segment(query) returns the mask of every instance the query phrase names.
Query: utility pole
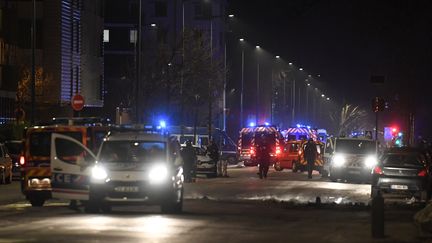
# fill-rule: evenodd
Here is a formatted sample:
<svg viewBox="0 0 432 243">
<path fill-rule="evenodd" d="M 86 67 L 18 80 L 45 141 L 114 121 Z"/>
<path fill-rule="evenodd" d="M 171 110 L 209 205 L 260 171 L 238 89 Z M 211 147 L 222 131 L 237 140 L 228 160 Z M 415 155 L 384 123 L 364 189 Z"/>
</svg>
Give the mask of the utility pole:
<svg viewBox="0 0 432 243">
<path fill-rule="evenodd" d="M 244 46 L 242 46 L 241 61 L 241 86 L 240 103 L 240 127 L 241 129 L 244 125 L 243 120 L 243 111 L 244 93 Z"/>
<path fill-rule="evenodd" d="M 141 47 L 142 27 L 142 0 L 139 0 L 139 17 L 137 41 L 138 41 L 137 66 L 136 82 L 135 99 L 135 118 L 137 123 L 140 123 L 141 120 L 139 114 L 140 107 L 139 100 L 139 95 L 141 75 Z"/>
<path fill-rule="evenodd" d="M 31 75 L 31 124 L 35 124 L 35 119 L 36 99 L 35 95 L 36 83 L 35 62 L 35 58 L 36 38 L 36 0 L 33 0 L 33 15 L 32 19 L 31 36 L 32 59 L 32 63 L 31 70 L 32 74 Z"/>
</svg>

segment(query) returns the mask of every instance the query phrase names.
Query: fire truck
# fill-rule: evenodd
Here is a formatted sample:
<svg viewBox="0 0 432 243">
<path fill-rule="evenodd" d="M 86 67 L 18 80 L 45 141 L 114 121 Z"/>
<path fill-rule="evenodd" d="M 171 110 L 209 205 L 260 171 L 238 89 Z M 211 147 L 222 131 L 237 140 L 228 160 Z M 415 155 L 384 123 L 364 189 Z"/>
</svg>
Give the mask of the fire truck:
<svg viewBox="0 0 432 243">
<path fill-rule="evenodd" d="M 317 140 L 317 134 L 316 130 L 309 128 L 311 127 L 302 126 L 298 125 L 297 127 L 293 127 L 289 128 L 288 129 L 283 131 L 282 133 L 287 141 L 306 140 L 307 140 L 310 138 L 314 138 L 312 139 Z"/>
<path fill-rule="evenodd" d="M 243 128 L 240 132 L 238 147 L 239 149 L 240 158 L 244 163 L 245 166 L 257 166 L 258 162 L 256 158 L 256 145 L 261 143 L 264 138 L 267 142 L 271 141 L 270 145 L 272 153 L 270 153 L 271 159 L 270 163 L 273 164 L 277 161 L 278 157 L 281 153 L 281 151 L 284 145 L 284 138 L 276 126 L 263 125 L 249 128 Z"/>
<path fill-rule="evenodd" d="M 109 131 L 109 126 L 99 123 L 82 123 L 79 125 L 66 125 L 62 122 L 59 124 L 53 125 L 54 122 L 49 125 L 43 126 L 36 126 L 28 128 L 25 133 L 23 153 L 20 157 L 21 173 L 21 189 L 27 200 L 34 206 L 43 206 L 46 200 L 51 199 L 51 182 L 50 159 L 51 135 L 54 133 L 65 135 L 73 138 L 86 146 L 94 152 L 98 149 L 103 139 Z M 67 150 L 72 150 L 75 148 L 63 147 Z M 72 120 L 69 124 L 75 124 Z"/>
</svg>

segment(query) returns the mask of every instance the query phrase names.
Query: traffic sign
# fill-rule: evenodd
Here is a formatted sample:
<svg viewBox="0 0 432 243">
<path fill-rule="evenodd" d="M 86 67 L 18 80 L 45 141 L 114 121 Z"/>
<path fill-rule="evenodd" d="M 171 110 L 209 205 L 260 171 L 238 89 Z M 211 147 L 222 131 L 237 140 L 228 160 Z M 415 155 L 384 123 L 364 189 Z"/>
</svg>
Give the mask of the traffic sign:
<svg viewBox="0 0 432 243">
<path fill-rule="evenodd" d="M 71 101 L 71 105 L 73 109 L 73 110 L 77 111 L 81 111 L 83 109 L 84 105 L 84 97 L 82 95 L 78 94 L 77 94 L 73 96 Z"/>
</svg>

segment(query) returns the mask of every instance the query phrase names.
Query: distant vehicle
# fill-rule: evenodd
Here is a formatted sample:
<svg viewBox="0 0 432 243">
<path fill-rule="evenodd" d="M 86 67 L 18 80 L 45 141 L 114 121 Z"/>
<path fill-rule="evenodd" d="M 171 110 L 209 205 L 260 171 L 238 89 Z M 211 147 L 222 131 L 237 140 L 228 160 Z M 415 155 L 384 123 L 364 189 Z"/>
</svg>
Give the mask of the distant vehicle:
<svg viewBox="0 0 432 243">
<path fill-rule="evenodd" d="M 206 153 L 205 149 L 197 145 L 193 145 L 194 148 L 196 152 L 197 158 L 197 163 L 196 174 L 200 174 L 205 175 L 208 177 L 216 177 L 217 175 L 217 163 L 209 157 Z M 187 145 L 183 144 L 180 146 L 183 148 Z"/>
<path fill-rule="evenodd" d="M 186 141 L 190 140 L 193 144 L 206 147 L 209 143 L 208 128 L 204 127 L 196 127 L 196 135 L 194 139 L 194 127 L 183 127 L 183 129 L 179 126 L 168 126 L 167 129 L 171 136 L 175 136 L 181 144 L 185 144 Z M 212 138 L 215 142 L 219 148 L 220 154 L 221 159 L 227 160 L 229 164 L 236 164 L 238 161 L 238 156 L 237 147 L 234 141 L 228 136 L 226 132 L 221 130 L 217 128 L 214 128 L 212 134 Z"/>
<path fill-rule="evenodd" d="M 21 176 L 21 170 L 20 172 L 21 167 L 19 161 L 21 156 L 23 152 L 23 141 L 21 140 L 7 140 L 9 141 L 5 141 L 5 145 L 7 148 L 8 153 L 11 159 L 12 159 L 13 167 L 12 172 L 13 170 L 13 179 L 17 179 L 19 180 Z"/>
<path fill-rule="evenodd" d="M 239 133 L 238 145 L 239 161 L 241 161 L 245 164 L 250 164 L 251 159 L 252 143 L 253 140 L 255 127 L 249 127 L 245 128 L 242 128 Z"/>
<path fill-rule="evenodd" d="M 337 181 L 338 179 L 347 180 L 359 180 L 367 182 L 370 182 L 372 170 L 377 163 L 378 151 L 378 145 L 376 141 L 370 139 L 360 138 L 351 138 L 340 137 L 334 138 L 327 139 L 324 151 L 324 163 L 323 176 L 330 176 L 331 181 Z"/>
<path fill-rule="evenodd" d="M 10 184 L 12 181 L 12 177 L 13 175 L 12 170 L 13 164 L 12 166 L 12 161 L 9 155 L 8 155 L 6 146 L 4 144 L 0 144 L 0 183 L 3 184 Z"/>
<path fill-rule="evenodd" d="M 69 136 L 53 133 L 51 140 L 51 152 L 52 194 L 53 198 L 79 200 L 85 205 L 85 211 L 90 213 L 109 212 L 114 205 L 127 205 L 131 204 L 146 205 L 160 205 L 162 212 L 169 213 L 178 213 L 182 211 L 183 203 L 183 171 L 177 154 L 168 135 L 146 130 L 138 131 L 127 131 L 123 132 L 117 131 L 110 134 L 104 140 L 96 156 L 81 142 Z"/>
<path fill-rule="evenodd" d="M 314 139 L 315 140 L 317 139 L 317 135 L 315 130 L 314 130 L 309 127 L 302 126 L 298 125 L 297 127 L 291 127 L 286 130 L 282 131 L 282 133 L 284 136 L 285 140 L 290 141 L 307 140 L 310 138 Z"/>
<path fill-rule="evenodd" d="M 377 195 L 379 190 L 382 193 L 394 193 L 414 196 L 422 200 L 429 200 L 431 197 L 431 183 L 432 181 L 430 164 L 429 164 L 421 151 L 413 148 L 393 148 L 383 153 L 378 164 L 374 167 L 371 188 L 371 196 L 373 197 Z"/>
<path fill-rule="evenodd" d="M 281 154 L 284 144 L 284 139 L 280 131 L 274 126 L 270 126 L 264 125 L 255 127 L 253 134 L 251 145 L 251 159 L 247 161 L 243 161 L 245 166 L 258 166 L 258 161 L 256 157 L 256 150 L 258 145 L 265 143 L 270 147 L 270 164 L 273 165 L 277 162 L 279 157 Z"/>
<path fill-rule="evenodd" d="M 50 199 L 52 190 L 51 186 L 50 157 L 51 135 L 54 133 L 60 134 L 71 137 L 87 146 L 91 151 L 97 151 L 101 143 L 111 127 L 105 126 L 89 126 L 79 125 L 75 126 L 65 125 L 50 125 L 48 126 L 39 126 L 31 127 L 26 130 L 22 157 L 20 159 L 21 170 L 22 174 L 21 181 L 21 189 L 23 193 L 33 206 L 43 206 L 46 200 Z"/>
<path fill-rule="evenodd" d="M 274 165 L 275 170 L 280 171 L 284 169 L 292 169 L 294 164 L 299 160 L 299 152 L 301 147 L 302 141 L 287 141 L 285 145 L 278 160 Z"/>
</svg>

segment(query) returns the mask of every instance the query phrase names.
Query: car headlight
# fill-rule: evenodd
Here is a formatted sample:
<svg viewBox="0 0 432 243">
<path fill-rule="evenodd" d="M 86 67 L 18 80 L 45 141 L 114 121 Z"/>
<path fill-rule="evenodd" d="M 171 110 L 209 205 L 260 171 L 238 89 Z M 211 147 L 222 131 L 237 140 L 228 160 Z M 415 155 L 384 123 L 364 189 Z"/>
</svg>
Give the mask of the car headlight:
<svg viewBox="0 0 432 243">
<path fill-rule="evenodd" d="M 97 165 L 93 167 L 91 173 L 92 171 L 92 178 L 96 180 L 105 180 L 108 176 L 108 175 L 106 171 L 102 166 Z"/>
<path fill-rule="evenodd" d="M 339 167 L 345 164 L 346 161 L 345 156 L 338 154 L 339 155 L 335 155 L 333 159 L 333 164 L 335 167 Z"/>
<path fill-rule="evenodd" d="M 368 156 L 367 158 L 366 156 L 365 162 L 365 166 L 369 168 L 371 168 L 377 165 L 378 162 L 376 157 L 374 156 Z"/>
<path fill-rule="evenodd" d="M 168 170 L 166 166 L 164 165 L 155 165 L 149 170 L 149 174 L 148 174 L 150 182 L 154 184 L 158 184 L 163 182 L 167 180 L 168 176 Z"/>
</svg>

